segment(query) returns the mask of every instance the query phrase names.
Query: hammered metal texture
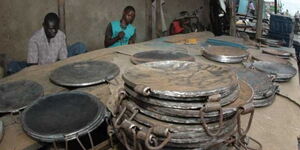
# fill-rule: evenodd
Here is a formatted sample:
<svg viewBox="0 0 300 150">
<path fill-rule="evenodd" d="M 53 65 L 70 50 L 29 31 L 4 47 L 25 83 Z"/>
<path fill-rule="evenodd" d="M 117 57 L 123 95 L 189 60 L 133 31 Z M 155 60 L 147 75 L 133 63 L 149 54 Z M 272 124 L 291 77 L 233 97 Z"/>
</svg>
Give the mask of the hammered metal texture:
<svg viewBox="0 0 300 150">
<path fill-rule="evenodd" d="M 159 61 L 175 60 L 180 61 L 195 61 L 195 58 L 187 54 L 179 52 L 169 51 L 157 50 L 154 50 L 150 51 L 142 52 L 134 54 L 131 58 L 131 62 L 134 64 L 138 64 L 150 62 Z"/>
<path fill-rule="evenodd" d="M 217 94 L 223 94 L 224 96 L 228 95 L 237 87 L 238 83 L 236 74 L 229 69 L 224 68 L 216 66 L 201 64 L 193 62 L 179 61 L 161 61 L 159 62 L 153 62 L 137 65 L 128 69 L 122 76 L 125 82 L 125 84 L 129 86 L 134 89 L 134 87 L 142 85 L 142 86 L 150 88 L 150 96 L 161 98 L 169 99 L 178 98 L 189 98 L 205 96 L 209 96 Z"/>
<path fill-rule="evenodd" d="M 52 72 L 50 76 L 50 80 L 56 84 L 63 86 L 74 87 L 88 86 L 105 82 L 113 79 L 118 75 L 120 71 L 118 66 L 112 63 L 103 61 L 87 61 L 85 62 L 78 62 L 66 65 L 59 68 L 58 68 Z"/>
<path fill-rule="evenodd" d="M 235 70 L 236 71 L 239 78 L 240 79 L 246 81 L 254 90 L 254 99 L 264 99 L 271 96 L 272 94 L 273 96 L 275 92 L 276 94 L 277 87 L 273 82 L 271 78 L 266 73 L 258 71 L 251 69 L 240 68 Z"/>
<path fill-rule="evenodd" d="M 19 80 L 21 81 L 10 82 L 2 84 L 0 84 L 0 113 L 14 112 L 19 111 L 23 109 L 36 100 L 44 94 L 43 87 L 39 84 L 33 81 L 25 80 Z"/>
</svg>

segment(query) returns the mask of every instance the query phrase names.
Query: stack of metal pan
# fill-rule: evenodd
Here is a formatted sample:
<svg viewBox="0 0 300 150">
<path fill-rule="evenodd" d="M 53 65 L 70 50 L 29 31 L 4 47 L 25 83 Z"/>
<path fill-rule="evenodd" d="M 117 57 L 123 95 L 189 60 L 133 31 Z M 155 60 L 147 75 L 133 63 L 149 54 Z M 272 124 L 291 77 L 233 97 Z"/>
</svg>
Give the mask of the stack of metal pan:
<svg viewBox="0 0 300 150">
<path fill-rule="evenodd" d="M 229 145 L 242 146 L 246 146 L 245 138 L 252 122 L 248 121 L 248 126 L 246 130 L 241 129 L 240 115 L 250 113 L 251 119 L 253 116 L 254 108 L 252 103 L 253 95 L 253 90 L 247 83 L 238 80 L 235 72 L 225 68 L 215 66 L 183 61 L 161 61 L 137 65 L 127 70 L 122 77 L 125 82 L 124 87 L 119 96 L 120 104 L 117 115 L 113 119 L 113 128 L 119 140 L 124 144 L 127 149 L 138 149 L 159 150 L 157 149 L 176 150 L 205 149 L 218 150 L 229 149 Z"/>
<path fill-rule="evenodd" d="M 261 53 L 257 54 L 253 54 L 252 56 L 252 59 L 258 61 L 266 61 L 285 64 L 291 65 L 291 63 L 286 59 L 282 59 L 282 58 L 267 54 Z"/>
<path fill-rule="evenodd" d="M 249 53 L 245 50 L 240 49 L 240 48 L 224 46 L 211 46 L 207 48 L 203 51 L 203 56 L 208 59 L 213 61 L 225 63 L 239 63 L 247 59 L 249 55 Z"/>
<path fill-rule="evenodd" d="M 251 86 L 254 90 L 254 97 L 253 103 L 255 107 L 262 107 L 271 105 L 274 102 L 276 93 L 278 90 L 278 85 L 276 85 L 273 81 L 273 77 L 269 76 L 268 74 L 255 70 L 251 69 L 239 68 L 240 69 L 235 69 L 235 71 L 237 74 L 239 79 L 246 81 L 247 83 L 251 85 Z"/>
<path fill-rule="evenodd" d="M 274 62 L 262 61 L 257 61 L 252 64 L 252 67 L 260 71 L 267 73 L 267 74 L 275 76 L 275 80 L 273 81 L 281 82 L 285 82 L 290 80 L 290 79 L 296 75 L 297 71 L 293 66 L 286 64 L 278 63 Z"/>
</svg>

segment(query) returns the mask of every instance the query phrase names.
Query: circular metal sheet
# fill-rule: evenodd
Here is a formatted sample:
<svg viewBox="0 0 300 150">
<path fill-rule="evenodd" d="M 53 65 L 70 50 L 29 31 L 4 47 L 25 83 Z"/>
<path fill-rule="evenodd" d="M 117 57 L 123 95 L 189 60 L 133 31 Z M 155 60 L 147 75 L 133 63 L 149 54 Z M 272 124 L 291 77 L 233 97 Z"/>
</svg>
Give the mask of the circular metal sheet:
<svg viewBox="0 0 300 150">
<path fill-rule="evenodd" d="M 248 52 L 239 48 L 223 46 L 212 46 L 203 51 L 203 56 L 207 58 L 208 59 L 219 62 L 226 63 L 237 63 L 241 62 L 247 58 L 249 54 Z"/>
<path fill-rule="evenodd" d="M 236 74 L 228 69 L 216 66 L 200 64 L 199 63 L 182 61 L 161 61 L 159 62 L 153 62 L 137 65 L 128 69 L 122 76 L 126 84 L 132 88 L 139 86 L 144 86 L 150 88 L 150 96 L 156 97 L 160 98 L 171 99 L 175 97 L 180 98 L 189 98 L 196 97 L 209 96 L 217 94 L 229 95 L 232 91 L 232 89 L 236 89 L 238 83 Z"/>
<path fill-rule="evenodd" d="M 287 64 L 291 65 L 290 64 L 290 62 L 288 60 L 280 58 L 281 57 L 277 57 L 273 55 L 265 54 L 261 53 L 259 54 L 254 54 L 252 55 L 252 59 L 259 61 L 266 61 L 278 63 Z"/>
<path fill-rule="evenodd" d="M 150 62 L 159 61 L 175 60 L 182 61 L 195 61 L 195 58 L 189 55 L 184 53 L 171 51 L 153 50 L 154 51 L 149 51 L 137 53 L 132 56 L 131 58 L 131 62 L 134 64 L 138 64 Z"/>
<path fill-rule="evenodd" d="M 0 85 L 0 113 L 14 112 L 19 111 L 23 109 L 36 100 L 44 94 L 43 87 L 39 84 L 33 81 L 25 80 L 22 80 L 18 81 L 1 84 Z"/>
<path fill-rule="evenodd" d="M 275 75 L 276 77 L 275 81 L 279 81 L 285 79 L 289 79 L 295 76 L 297 71 L 293 66 L 284 64 L 271 62 L 262 61 L 258 61 L 253 63 L 253 67 L 260 71 L 265 72 L 272 75 Z M 277 80 L 278 79 L 280 80 Z"/>
<path fill-rule="evenodd" d="M 293 55 L 289 52 L 282 50 L 275 49 L 271 48 L 265 48 L 261 51 L 264 53 L 265 53 L 281 57 L 282 58 L 288 58 L 292 56 Z"/>
<path fill-rule="evenodd" d="M 55 83 L 62 86 L 76 87 L 87 86 L 102 83 L 111 80 L 116 77 L 119 73 L 120 71 L 118 66 L 112 63 L 104 61 L 89 61 L 85 62 L 78 62 L 66 65 L 59 68 L 58 68 L 52 72 L 50 76 L 50 80 Z"/>
<path fill-rule="evenodd" d="M 96 97 L 86 93 L 75 91 L 73 92 L 68 92 L 56 94 L 44 97 L 36 101 L 22 113 L 22 124 L 25 132 L 34 138 L 46 142 L 61 141 L 75 139 L 77 135 L 78 137 L 92 131 L 102 123 L 107 115 L 106 107 Z"/>
<path fill-rule="evenodd" d="M 246 81 L 254 90 L 254 99 L 263 99 L 267 97 L 269 97 L 275 93 L 276 93 L 277 88 L 272 81 L 272 79 L 266 73 L 258 71 L 251 69 L 240 68 L 235 70 L 239 78 L 240 79 Z"/>
</svg>

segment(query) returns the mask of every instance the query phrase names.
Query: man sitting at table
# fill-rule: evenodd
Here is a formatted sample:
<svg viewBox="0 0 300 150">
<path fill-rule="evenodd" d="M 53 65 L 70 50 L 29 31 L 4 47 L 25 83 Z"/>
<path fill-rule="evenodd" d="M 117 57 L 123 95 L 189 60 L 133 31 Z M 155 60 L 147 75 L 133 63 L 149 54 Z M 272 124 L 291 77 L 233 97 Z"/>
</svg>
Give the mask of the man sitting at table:
<svg viewBox="0 0 300 150">
<path fill-rule="evenodd" d="M 30 38 L 28 48 L 28 52 L 27 63 L 30 65 L 37 65 L 50 64 L 60 60 L 86 52 L 86 47 L 84 44 L 80 43 L 76 43 L 67 48 L 66 45 L 66 38 L 65 34 L 61 31 L 59 29 L 59 24 L 60 20 L 56 13 L 48 13 L 45 17 L 44 19 L 43 26 L 41 29 L 34 33 L 34 35 Z"/>
<path fill-rule="evenodd" d="M 136 35 L 136 29 L 132 24 L 135 18 L 135 9 L 131 6 L 127 6 L 123 11 L 123 15 L 121 19 L 122 20 L 113 21 L 108 24 L 105 35 L 105 39 L 104 43 L 105 47 L 115 47 L 124 45 L 131 44 L 135 43 Z"/>
</svg>

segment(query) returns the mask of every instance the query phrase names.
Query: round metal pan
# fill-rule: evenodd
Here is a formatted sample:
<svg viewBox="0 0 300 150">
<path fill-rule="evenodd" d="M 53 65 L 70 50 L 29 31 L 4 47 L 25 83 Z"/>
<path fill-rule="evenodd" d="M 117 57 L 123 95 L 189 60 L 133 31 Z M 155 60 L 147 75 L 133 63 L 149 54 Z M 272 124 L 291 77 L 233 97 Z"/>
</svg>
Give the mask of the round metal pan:
<svg viewBox="0 0 300 150">
<path fill-rule="evenodd" d="M 271 96 L 272 95 L 277 92 L 278 86 L 274 84 L 271 78 L 272 77 L 269 77 L 267 73 L 261 72 L 256 70 L 243 68 L 239 68 L 234 70 L 237 74 L 239 79 L 243 80 L 246 82 L 253 88 L 254 92 L 254 100 L 257 99 L 264 99 Z"/>
<path fill-rule="evenodd" d="M 108 115 L 105 105 L 100 102 L 99 99 L 92 95 L 81 92 L 75 91 L 73 92 L 66 92 L 47 96 L 40 99 L 36 101 L 23 112 L 21 119 L 24 131 L 29 135 L 34 138 L 41 141 L 45 142 L 64 141 L 75 139 L 76 137 L 81 136 L 90 132 L 99 126 L 105 119 Z"/>
<path fill-rule="evenodd" d="M 280 58 L 281 57 L 277 57 L 273 55 L 266 54 L 260 53 L 261 54 L 256 54 L 252 55 L 252 59 L 258 61 L 266 61 L 285 64 L 291 65 L 291 64 L 288 60 Z"/>
<path fill-rule="evenodd" d="M 292 56 L 293 55 L 289 52 L 282 50 L 280 50 L 272 48 L 266 48 L 262 49 L 262 52 L 265 53 L 281 57 L 282 58 L 288 59 L 288 58 Z"/>
<path fill-rule="evenodd" d="M 254 62 L 253 65 L 254 68 L 260 71 L 265 72 L 271 75 L 275 75 L 276 77 L 275 81 L 279 81 L 286 80 L 290 79 L 296 75 L 297 71 L 293 66 L 284 64 L 271 62 L 261 61 L 256 61 L 258 62 Z"/>
<path fill-rule="evenodd" d="M 25 108 L 44 94 L 43 87 L 39 84 L 33 81 L 25 80 L 21 80 L 19 81 L 11 82 L 0 84 L 0 113 L 6 113 L 10 112 L 11 113 L 19 111 Z"/>
<path fill-rule="evenodd" d="M 131 58 L 131 62 L 134 64 L 138 64 L 150 62 L 159 61 L 175 60 L 180 61 L 195 61 L 195 58 L 187 54 L 179 52 L 169 51 L 157 50 L 153 50 L 151 51 L 147 51 L 134 54 Z"/>
<path fill-rule="evenodd" d="M 113 79 L 118 75 L 120 71 L 118 66 L 112 63 L 103 61 L 87 61 L 85 62 L 78 62 L 66 65 L 56 69 L 52 72 L 50 76 L 50 80 L 56 84 L 63 86 L 72 87 L 79 87 L 88 86 L 105 82 Z"/>
<path fill-rule="evenodd" d="M 158 62 L 153 62 L 142 64 L 137 65 L 130 68 L 122 75 L 123 79 L 127 85 L 134 89 L 137 87 L 145 87 L 145 89 L 149 88 L 149 96 L 165 99 L 174 99 L 178 98 L 182 99 L 187 98 L 194 98 L 213 95 L 220 94 L 225 96 L 231 94 L 232 90 L 236 88 L 238 84 L 237 77 L 235 73 L 228 69 L 216 66 L 200 64 L 199 63 L 182 61 L 162 61 Z"/>
<path fill-rule="evenodd" d="M 203 56 L 210 60 L 211 60 L 224 63 L 239 63 L 248 58 L 249 54 L 248 52 L 239 48 L 223 46 L 212 46 L 203 51 Z"/>
</svg>

